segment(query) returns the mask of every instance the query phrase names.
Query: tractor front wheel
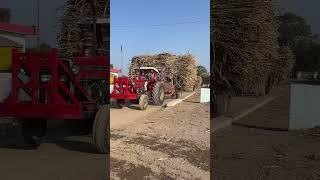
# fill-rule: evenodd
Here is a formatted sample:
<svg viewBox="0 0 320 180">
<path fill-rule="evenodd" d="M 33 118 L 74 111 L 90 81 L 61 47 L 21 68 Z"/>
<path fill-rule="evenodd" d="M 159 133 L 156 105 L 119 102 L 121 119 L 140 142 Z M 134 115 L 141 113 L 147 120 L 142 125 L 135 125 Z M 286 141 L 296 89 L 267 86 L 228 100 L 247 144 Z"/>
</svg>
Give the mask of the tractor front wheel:
<svg viewBox="0 0 320 180">
<path fill-rule="evenodd" d="M 155 84 L 153 89 L 151 93 L 151 97 L 152 97 L 153 104 L 158 105 L 162 105 L 164 101 L 165 95 L 164 85 L 161 83 L 159 82 Z"/>
<path fill-rule="evenodd" d="M 139 101 L 139 108 L 140 110 L 144 110 L 147 109 L 148 103 L 148 96 L 144 94 L 140 96 Z"/>
<path fill-rule="evenodd" d="M 45 136 L 46 135 L 47 127 L 47 120 L 43 119 L 24 119 L 22 122 L 22 134 L 27 145 L 33 147 L 31 148 L 36 148 L 40 146 L 41 140 L 41 138 Z"/>
<path fill-rule="evenodd" d="M 98 152 L 102 154 L 106 154 L 110 152 L 109 149 L 110 140 L 109 142 L 110 133 L 109 124 L 110 120 L 109 113 L 109 106 L 107 105 L 103 105 L 105 106 L 101 106 L 96 115 L 95 118 L 93 126 L 93 141 L 96 148 Z"/>
</svg>

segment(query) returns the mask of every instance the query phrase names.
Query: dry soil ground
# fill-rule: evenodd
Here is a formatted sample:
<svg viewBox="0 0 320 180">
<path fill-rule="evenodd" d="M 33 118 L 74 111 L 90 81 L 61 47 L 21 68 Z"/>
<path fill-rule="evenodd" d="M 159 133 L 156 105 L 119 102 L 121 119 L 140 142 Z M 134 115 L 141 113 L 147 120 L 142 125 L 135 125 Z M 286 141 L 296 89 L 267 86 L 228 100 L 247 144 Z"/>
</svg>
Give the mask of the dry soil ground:
<svg viewBox="0 0 320 180">
<path fill-rule="evenodd" d="M 308 130 L 294 131 L 275 131 L 252 128 L 248 128 L 254 126 L 272 128 L 287 128 L 289 105 L 289 94 L 288 87 L 284 88 L 282 87 L 275 94 L 277 98 L 247 117 L 238 121 L 239 125 L 234 125 L 228 128 L 215 133 L 211 139 L 212 147 L 211 161 L 213 172 L 213 179 L 218 180 L 288 180 L 320 180 L 320 128 Z"/>
<path fill-rule="evenodd" d="M 142 112 L 135 109 L 125 108 L 120 110 L 116 109 L 111 109 L 111 175 L 112 179 L 209 179 L 209 109 L 209 104 L 198 104 L 199 96 L 195 96 L 175 107 L 167 108 L 150 106 L 147 111 Z M 20 126 L 6 125 L 0 125 L 0 179 L 11 180 L 29 179 L 36 180 L 68 180 L 72 179 L 83 180 L 101 180 L 108 179 L 108 161 L 107 156 L 96 154 L 91 142 L 91 136 L 83 135 L 76 133 L 70 133 L 70 130 L 60 122 L 50 121 L 48 135 L 45 140 L 37 150 L 26 149 L 20 133 Z"/>
<path fill-rule="evenodd" d="M 153 107 L 149 108 L 148 112 L 141 112 L 137 110 L 125 108 L 121 110 L 111 109 L 111 152 L 110 157 L 111 179 L 209 179 L 210 144 L 209 119 L 209 104 L 199 104 L 199 94 L 195 95 L 177 106 L 164 108 L 160 107 Z"/>
<path fill-rule="evenodd" d="M 19 126 L 7 126 L 1 125 L 2 128 L 7 127 L 7 129 L 2 129 L 0 137 L 0 180 L 19 180 L 23 179 L 28 180 L 68 180 L 72 179 L 83 180 L 106 180 L 108 175 L 107 161 L 107 156 L 98 154 L 96 154 L 91 142 L 91 136 L 78 135 L 74 136 L 75 133 L 70 134 L 70 130 L 64 127 L 60 127 L 61 123 L 54 123 L 49 130 L 48 135 L 46 139 L 37 150 L 26 149 L 20 134 Z"/>
</svg>

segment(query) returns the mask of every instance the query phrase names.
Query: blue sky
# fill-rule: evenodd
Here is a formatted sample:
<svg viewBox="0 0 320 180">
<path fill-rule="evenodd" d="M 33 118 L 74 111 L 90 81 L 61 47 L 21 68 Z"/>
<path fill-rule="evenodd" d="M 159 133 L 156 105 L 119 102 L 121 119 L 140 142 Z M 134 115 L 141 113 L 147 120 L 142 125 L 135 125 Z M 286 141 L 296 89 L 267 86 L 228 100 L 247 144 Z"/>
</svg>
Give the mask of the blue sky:
<svg viewBox="0 0 320 180">
<path fill-rule="evenodd" d="M 161 52 L 169 52 L 177 54 L 190 53 L 196 56 L 199 64 L 206 66 L 209 71 L 210 63 L 210 11 L 209 0 L 164 0 L 160 1 L 156 0 L 111 0 L 110 8 L 111 26 L 111 62 L 116 68 L 121 68 L 121 44 L 123 47 L 123 61 L 125 73 L 127 71 L 129 62 L 132 57 L 136 55 L 147 54 L 153 54 Z"/>
</svg>

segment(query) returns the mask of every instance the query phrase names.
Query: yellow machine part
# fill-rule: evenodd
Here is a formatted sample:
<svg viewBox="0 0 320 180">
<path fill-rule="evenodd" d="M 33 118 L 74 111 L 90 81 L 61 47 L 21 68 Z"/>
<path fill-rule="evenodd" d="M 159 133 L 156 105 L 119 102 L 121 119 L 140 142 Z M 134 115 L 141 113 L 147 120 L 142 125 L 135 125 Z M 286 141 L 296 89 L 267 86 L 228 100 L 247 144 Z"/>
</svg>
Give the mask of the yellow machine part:
<svg viewBox="0 0 320 180">
<path fill-rule="evenodd" d="M 110 84 L 113 84 L 114 83 L 114 79 L 115 75 L 111 74 L 110 75 Z"/>
<path fill-rule="evenodd" d="M 4 48 L 0 47 L 0 71 L 6 71 L 11 69 L 12 65 L 12 48 Z"/>
</svg>

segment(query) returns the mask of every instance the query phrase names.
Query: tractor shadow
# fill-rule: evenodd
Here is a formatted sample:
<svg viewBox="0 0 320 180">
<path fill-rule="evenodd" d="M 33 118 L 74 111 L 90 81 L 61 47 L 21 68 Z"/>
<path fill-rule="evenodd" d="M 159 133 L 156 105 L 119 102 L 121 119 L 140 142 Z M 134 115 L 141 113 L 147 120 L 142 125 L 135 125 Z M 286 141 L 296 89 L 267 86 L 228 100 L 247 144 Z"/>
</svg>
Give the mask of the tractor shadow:
<svg viewBox="0 0 320 180">
<path fill-rule="evenodd" d="M 84 132 L 80 130 L 75 129 L 71 129 L 67 125 L 61 124 L 60 126 L 48 128 L 47 134 L 41 141 L 42 145 L 44 143 L 54 144 L 59 147 L 66 150 L 92 154 L 98 154 L 93 144 L 92 139 L 92 135 L 88 132 Z M 6 127 L 2 127 L 5 125 L 0 125 L 0 149 L 5 149 L 28 150 L 36 150 L 36 148 L 31 147 L 26 144 L 21 133 L 21 127 L 19 126 L 6 125 Z M 41 148 L 41 143 L 40 146 Z"/>
<path fill-rule="evenodd" d="M 135 104 L 130 103 L 126 103 L 119 105 L 116 103 L 112 101 L 110 103 L 110 109 L 122 109 L 124 107 L 134 110 L 139 110 L 139 107 Z"/>
<path fill-rule="evenodd" d="M 123 109 L 123 107 L 125 107 L 129 109 L 136 110 L 140 110 L 138 106 L 132 105 L 122 105 L 121 107 L 114 105 L 112 106 L 111 104 L 110 107 L 112 109 Z"/>
<path fill-rule="evenodd" d="M 123 179 L 133 180 L 140 179 L 162 179 L 171 180 L 175 179 L 171 177 L 166 175 L 165 173 L 156 173 L 152 171 L 150 167 L 146 167 L 141 165 L 137 165 L 127 161 L 123 160 L 115 159 L 116 158 L 111 158 L 110 161 L 110 170 L 115 173 L 118 178 Z"/>
<path fill-rule="evenodd" d="M 28 150 L 32 150 L 32 148 L 27 146 L 25 143 L 21 133 L 21 128 L 18 126 L 14 126 L 10 124 L 0 124 L 0 149 L 17 149 Z"/>
<path fill-rule="evenodd" d="M 48 129 L 48 133 L 45 139 L 44 140 L 45 143 L 51 143 L 57 145 L 57 146 L 66 150 L 92 154 L 98 154 L 95 148 L 93 143 L 91 131 L 82 129 L 84 128 L 75 124 L 67 124 L 61 123 L 59 126 L 50 128 Z"/>
</svg>

